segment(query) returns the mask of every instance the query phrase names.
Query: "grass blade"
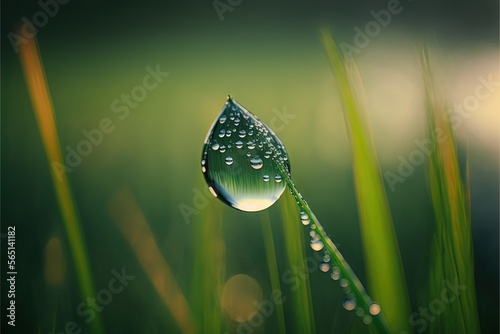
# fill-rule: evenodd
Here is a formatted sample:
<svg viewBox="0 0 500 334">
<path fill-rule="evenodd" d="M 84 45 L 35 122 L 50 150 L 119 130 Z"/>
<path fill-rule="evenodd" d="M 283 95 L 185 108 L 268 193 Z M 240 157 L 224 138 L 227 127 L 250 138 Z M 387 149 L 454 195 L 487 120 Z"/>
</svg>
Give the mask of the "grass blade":
<svg viewBox="0 0 500 334">
<path fill-rule="evenodd" d="M 278 268 L 276 256 L 274 240 L 272 230 L 271 223 L 268 210 L 261 213 L 261 224 L 264 241 L 266 252 L 267 261 L 271 284 L 273 291 L 282 291 L 281 289 Z M 278 324 L 278 333 L 286 333 L 284 313 L 282 303 L 276 303 L 275 305 L 277 314 Z"/>
<path fill-rule="evenodd" d="M 430 158 L 430 188 L 435 216 L 435 228 L 432 244 L 429 293 L 429 300 L 442 300 L 443 291 L 450 290 L 449 285 L 463 286 L 465 290 L 459 289 L 459 293 L 454 300 L 447 303 L 438 320 L 430 323 L 430 333 L 480 333 L 475 289 L 473 252 L 469 202 L 468 183 L 464 186 L 461 176 L 451 127 L 444 117 L 447 111 L 445 104 L 439 100 L 434 84 L 428 51 L 424 50 L 419 57 L 424 73 L 424 79 L 426 98 L 427 129 L 429 137 L 436 146 Z M 466 175 L 468 179 L 468 170 Z"/>
<path fill-rule="evenodd" d="M 305 252 L 304 241 L 304 233 L 301 225 L 299 222 L 290 224 L 283 224 L 285 240 L 286 253 L 291 275 L 295 284 L 291 287 L 294 312 L 294 317 L 295 323 L 293 327 L 295 332 L 306 334 L 311 333 L 315 333 L 315 325 L 308 274 L 304 267 Z M 285 192 L 281 207 L 282 211 L 282 222 L 297 222 L 298 212 L 289 194 Z M 291 279 L 289 277 L 284 279 Z"/>
<path fill-rule="evenodd" d="M 409 314 L 409 302 L 401 259 L 381 174 L 369 131 L 360 111 L 362 104 L 359 97 L 354 91 L 361 88 L 353 86 L 353 81 L 346 67 L 346 62 L 342 57 L 331 35 L 327 30 L 322 29 L 322 38 L 341 97 L 345 119 L 351 145 L 353 160 L 353 169 L 366 265 L 370 289 L 374 298 L 379 302 L 392 331 L 397 332 L 409 330 L 408 318 Z"/>
<path fill-rule="evenodd" d="M 223 238 L 223 217 L 222 210 L 219 206 L 213 205 L 205 209 L 207 213 L 194 222 L 192 234 L 194 238 L 196 250 L 195 249 L 193 264 L 193 278 L 191 284 L 191 301 L 202 333 L 222 333 L 224 328 L 223 319 L 223 309 L 221 297 L 225 281 L 225 271 L 226 267 L 225 252 L 225 244 Z"/>
<path fill-rule="evenodd" d="M 83 300 L 96 295 L 84 238 L 68 178 L 65 172 L 60 174 L 51 166 L 55 164 L 64 165 L 61 149 L 56 127 L 53 106 L 35 38 L 27 38 L 25 43 L 20 43 L 20 58 L 32 104 L 44 147 L 50 167 L 50 172 L 69 243 Z M 101 315 L 97 312 L 93 321 L 89 324 L 93 333 L 104 333 Z"/>
</svg>

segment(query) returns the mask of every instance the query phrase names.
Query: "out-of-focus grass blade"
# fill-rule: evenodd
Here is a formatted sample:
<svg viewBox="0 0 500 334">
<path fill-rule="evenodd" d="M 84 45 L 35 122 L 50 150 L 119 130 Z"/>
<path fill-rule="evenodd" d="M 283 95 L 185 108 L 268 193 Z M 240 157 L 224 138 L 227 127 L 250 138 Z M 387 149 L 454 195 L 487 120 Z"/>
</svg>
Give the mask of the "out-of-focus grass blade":
<svg viewBox="0 0 500 334">
<path fill-rule="evenodd" d="M 209 205 L 204 213 L 195 221 L 192 234 L 193 234 L 195 250 L 193 262 L 193 276 L 191 292 L 191 303 L 203 333 L 223 333 L 224 327 L 223 322 L 223 314 L 221 298 L 225 280 L 225 244 L 223 238 L 223 217 L 221 207 L 217 205 Z"/>
<path fill-rule="evenodd" d="M 64 163 L 55 122 L 53 106 L 35 38 L 26 38 L 27 43 L 20 43 L 20 59 L 39 130 L 49 164 L 57 163 L 63 167 Z M 50 165 L 50 172 L 52 179 L 74 262 L 83 300 L 96 295 L 95 291 L 84 238 L 69 182 L 66 173 L 58 174 Z M 89 325 L 94 333 L 104 333 L 101 315 L 97 312 L 94 319 Z"/>
<path fill-rule="evenodd" d="M 315 325 L 308 273 L 304 267 L 304 262 L 306 257 L 304 246 L 304 236 L 302 226 L 299 222 L 294 224 L 283 224 L 285 240 L 286 254 L 291 275 L 283 278 L 292 281 L 291 290 L 294 312 L 293 318 L 295 323 L 293 326 L 294 332 L 304 334 L 315 333 Z M 287 191 L 281 196 L 285 198 L 281 202 L 282 222 L 296 222 L 299 215 L 298 209 L 293 201 L 293 198 Z"/>
<path fill-rule="evenodd" d="M 111 216 L 124 237 L 130 244 L 139 262 L 148 276 L 157 293 L 174 318 L 180 329 L 183 334 L 191 334 L 196 333 L 196 328 L 188 305 L 186 299 L 179 286 L 168 264 L 161 253 L 147 221 L 139 205 L 132 192 L 127 188 L 123 188 L 113 197 L 108 206 Z"/>
<path fill-rule="evenodd" d="M 435 215 L 435 227 L 432 245 L 429 290 L 429 300 L 443 300 L 443 290 L 449 303 L 445 304 L 444 309 L 437 320 L 430 322 L 430 333 L 480 333 L 475 289 L 473 253 L 469 204 L 468 186 L 464 187 L 461 177 L 452 130 L 445 118 L 447 108 L 439 98 L 434 84 L 428 50 L 424 50 L 420 55 L 420 60 L 424 73 L 424 80 L 426 95 L 427 130 L 429 137 L 436 146 L 430 158 L 430 188 Z"/>
<path fill-rule="evenodd" d="M 329 31 L 325 27 L 322 31 L 322 38 L 340 94 L 347 128 L 351 145 L 353 162 L 353 168 L 358 206 L 370 293 L 380 304 L 391 330 L 397 332 L 408 330 L 409 302 L 401 259 L 381 174 L 369 130 L 361 112 L 363 95 L 355 94 L 362 88 L 353 86 L 353 79 L 347 68 L 347 63 L 341 55 Z M 354 66 L 352 58 L 349 65 Z"/>
<path fill-rule="evenodd" d="M 281 291 L 275 248 L 274 240 L 272 230 L 271 223 L 268 210 L 261 212 L 261 224 L 263 235 L 266 252 L 267 261 L 271 284 L 273 291 Z M 282 302 L 275 304 L 277 315 L 278 323 L 278 327 L 279 333 L 284 333 L 286 332 L 284 315 Z"/>
</svg>

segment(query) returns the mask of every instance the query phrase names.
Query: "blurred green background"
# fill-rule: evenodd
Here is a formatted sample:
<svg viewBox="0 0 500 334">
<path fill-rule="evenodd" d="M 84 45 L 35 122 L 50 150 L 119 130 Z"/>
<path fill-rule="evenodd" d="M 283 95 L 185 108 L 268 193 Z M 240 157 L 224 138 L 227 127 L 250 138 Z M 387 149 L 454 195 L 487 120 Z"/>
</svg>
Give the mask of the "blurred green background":
<svg viewBox="0 0 500 334">
<path fill-rule="evenodd" d="M 203 293 L 220 292 L 225 281 L 234 275 L 245 274 L 255 278 L 266 300 L 272 291 L 260 213 L 239 213 L 206 194 L 200 163 L 202 144 L 228 93 L 274 129 L 288 149 L 294 181 L 325 228 L 363 282 L 366 282 L 351 165 L 351 155 L 339 97 L 319 35 L 319 24 L 327 24 L 338 42 L 353 43 L 358 28 L 373 20 L 369 11 L 387 9 L 387 2 L 331 3 L 325 1 L 276 3 L 242 1 L 220 18 L 212 2 L 70 2 L 59 6 L 59 12 L 36 34 L 52 99 L 63 156 L 85 139 L 82 131 L 96 129 L 103 118 L 109 118 L 115 127 L 68 175 L 81 222 L 96 292 L 107 287 L 115 269 L 136 276 L 100 313 L 106 333 L 184 333 L 174 310 L 185 310 L 175 302 L 170 309 L 145 268 L 144 259 L 158 259 L 149 248 L 142 259 L 117 218 L 122 211 L 127 219 L 141 211 L 165 264 L 149 264 L 155 268 L 167 266 L 177 285 L 166 285 L 186 297 L 193 321 L 220 317 L 221 333 L 236 326 L 216 301 L 211 305 Z M 435 51 L 443 97 L 450 107 L 474 94 L 480 77 L 498 79 L 498 2 L 401 2 L 402 9 L 355 57 L 364 86 L 367 113 L 382 171 L 396 172 L 401 161 L 417 148 L 414 141 L 426 138 L 423 80 L 416 53 L 423 40 Z M 2 247 L 8 224 L 17 226 L 17 333 L 60 333 L 69 321 L 75 321 L 84 334 L 92 329 L 76 311 L 82 300 L 47 161 L 20 64 L 7 35 L 16 31 L 22 16 L 31 17 L 42 8 L 34 1 L 2 2 L 2 94 L 1 99 Z M 498 333 L 498 218 L 498 130 L 500 95 L 497 88 L 454 130 L 462 168 L 468 159 L 470 170 L 471 210 L 478 309 L 482 333 Z M 427 179 L 428 157 L 394 192 L 385 184 L 402 257 L 413 313 L 431 302 L 426 295 L 434 218 Z M 354 314 L 341 307 L 342 292 L 327 274 L 312 268 L 309 279 L 310 297 L 316 333 L 364 333 L 367 329 Z M 123 119 L 111 109 L 112 102 L 141 84 L 148 68 L 158 66 L 169 75 Z M 290 270 L 283 231 L 300 220 L 282 220 L 280 208 L 283 198 L 269 210 L 279 276 Z M 278 333 L 280 326 L 279 312 L 273 312 L 254 333 Z M 294 333 L 296 312 L 291 298 L 282 303 L 287 332 Z M 288 297 L 292 286 L 281 280 L 281 290 Z M 306 246 L 305 255 L 313 258 L 313 251 Z M 194 209 L 187 218 L 185 207 Z M 9 329 L 2 318 L 2 330 Z"/>
</svg>

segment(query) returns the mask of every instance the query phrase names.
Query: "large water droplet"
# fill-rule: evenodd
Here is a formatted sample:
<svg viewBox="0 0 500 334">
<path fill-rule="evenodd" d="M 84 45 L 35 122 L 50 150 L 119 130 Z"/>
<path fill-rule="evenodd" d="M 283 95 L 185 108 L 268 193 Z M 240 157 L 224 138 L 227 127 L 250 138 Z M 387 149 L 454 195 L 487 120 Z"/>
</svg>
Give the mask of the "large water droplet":
<svg viewBox="0 0 500 334">
<path fill-rule="evenodd" d="M 206 138 L 202 157 L 206 160 L 204 176 L 208 186 L 212 188 L 217 197 L 230 206 L 243 211 L 259 211 L 267 208 L 277 201 L 287 186 L 280 175 L 282 170 L 290 174 L 290 161 L 281 161 L 271 156 L 264 165 L 262 158 L 266 152 L 279 152 L 279 156 L 287 156 L 287 152 L 281 142 L 265 124 L 249 111 L 229 97 L 221 112 L 209 131 Z M 250 131 L 253 131 L 253 136 L 244 142 L 238 139 L 247 137 Z M 218 145 L 218 150 L 212 147 L 216 141 Z M 228 161 L 229 157 L 224 154 L 227 150 L 232 161 Z M 269 182 L 272 177 L 275 182 Z M 229 122 L 230 130 L 226 127 Z M 245 147 L 249 150 L 238 149 Z M 238 140 L 234 141 L 235 134 Z"/>
</svg>

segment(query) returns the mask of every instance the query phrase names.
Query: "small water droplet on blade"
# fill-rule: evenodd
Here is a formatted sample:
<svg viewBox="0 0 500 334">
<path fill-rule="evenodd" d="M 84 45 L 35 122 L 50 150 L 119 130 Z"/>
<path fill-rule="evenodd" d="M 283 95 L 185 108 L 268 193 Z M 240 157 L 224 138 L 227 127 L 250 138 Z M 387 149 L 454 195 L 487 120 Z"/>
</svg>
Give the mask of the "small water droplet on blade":
<svg viewBox="0 0 500 334">
<path fill-rule="evenodd" d="M 301 221 L 303 225 L 309 225 L 310 222 L 309 217 L 304 211 L 301 211 L 300 215 Z"/>
<path fill-rule="evenodd" d="M 355 309 L 356 305 L 356 299 L 352 296 L 348 296 L 344 298 L 343 302 L 343 306 L 346 310 L 350 311 Z"/>
<path fill-rule="evenodd" d="M 379 314 L 381 310 L 380 306 L 376 303 L 372 303 L 369 307 L 369 313 L 372 315 L 377 315 Z"/>
<path fill-rule="evenodd" d="M 341 272 L 339 268 L 337 267 L 333 267 L 332 270 L 331 274 L 331 278 L 334 280 L 338 280 L 340 278 L 340 274 Z"/>
<path fill-rule="evenodd" d="M 310 245 L 311 245 L 311 248 L 315 251 L 319 251 L 323 249 L 324 245 L 322 241 L 320 240 L 316 241 L 312 241 Z"/>
<path fill-rule="evenodd" d="M 330 265 L 327 263 L 321 263 L 319 267 L 322 272 L 328 272 L 329 268 L 330 270 Z"/>
</svg>

